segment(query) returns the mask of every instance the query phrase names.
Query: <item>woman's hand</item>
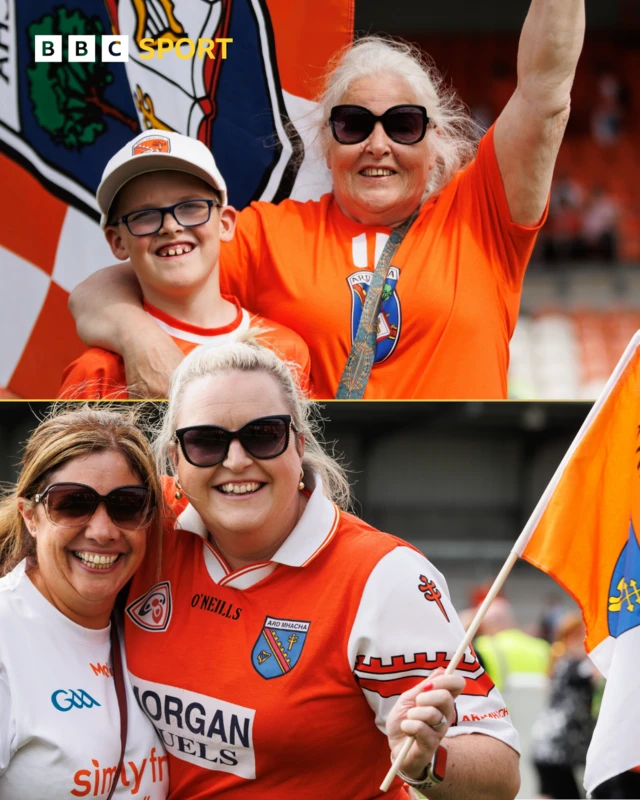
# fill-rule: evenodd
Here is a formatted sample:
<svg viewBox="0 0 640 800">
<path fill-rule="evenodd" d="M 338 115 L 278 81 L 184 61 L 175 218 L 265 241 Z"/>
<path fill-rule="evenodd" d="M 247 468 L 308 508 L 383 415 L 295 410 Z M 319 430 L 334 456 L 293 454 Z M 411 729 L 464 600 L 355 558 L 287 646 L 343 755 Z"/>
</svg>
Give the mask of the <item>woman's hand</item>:
<svg viewBox="0 0 640 800">
<path fill-rule="evenodd" d="M 441 668 L 434 671 L 429 678 L 401 695 L 393 708 L 387 721 L 387 735 L 394 760 L 408 735 L 415 737 L 412 747 L 400 768 L 403 773 L 412 778 L 419 779 L 424 773 L 442 739 L 455 719 L 455 698 L 463 691 L 465 684 L 464 678 L 458 675 L 445 675 Z M 438 725 L 444 720 L 444 724 Z"/>
<path fill-rule="evenodd" d="M 174 370 L 184 357 L 183 353 L 171 338 L 160 331 L 156 327 L 151 336 L 143 336 L 140 330 L 136 331 L 129 340 L 125 340 L 123 344 L 123 353 L 129 396 L 133 398 L 166 398 L 171 377 Z"/>
</svg>

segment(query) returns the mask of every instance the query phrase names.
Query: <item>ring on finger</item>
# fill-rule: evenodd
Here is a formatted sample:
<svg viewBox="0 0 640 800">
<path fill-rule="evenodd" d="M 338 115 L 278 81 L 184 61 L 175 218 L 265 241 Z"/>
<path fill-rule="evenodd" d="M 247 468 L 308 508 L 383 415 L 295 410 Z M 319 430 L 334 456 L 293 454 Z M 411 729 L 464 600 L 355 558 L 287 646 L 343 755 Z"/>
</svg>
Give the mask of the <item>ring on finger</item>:
<svg viewBox="0 0 640 800">
<path fill-rule="evenodd" d="M 446 716 L 443 714 L 441 719 L 437 724 L 431 725 L 429 726 L 434 730 L 438 730 L 446 724 L 447 722 Z"/>
</svg>

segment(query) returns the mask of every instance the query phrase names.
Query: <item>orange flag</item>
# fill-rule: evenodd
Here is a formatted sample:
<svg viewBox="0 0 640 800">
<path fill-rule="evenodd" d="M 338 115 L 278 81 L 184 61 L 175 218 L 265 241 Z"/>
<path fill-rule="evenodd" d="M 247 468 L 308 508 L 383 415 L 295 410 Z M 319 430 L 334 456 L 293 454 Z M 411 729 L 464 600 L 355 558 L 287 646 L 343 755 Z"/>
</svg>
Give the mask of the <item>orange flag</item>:
<svg viewBox="0 0 640 800">
<path fill-rule="evenodd" d="M 587 758 L 585 788 L 590 791 L 607 779 L 640 764 L 640 741 L 637 734 L 637 719 L 640 714 L 640 695 L 637 665 L 640 657 L 640 400 L 640 336 L 637 332 L 576 437 L 512 551 L 547 573 L 570 593 L 582 609 L 586 630 L 585 647 L 591 659 L 607 680 L 600 713 Z"/>
</svg>

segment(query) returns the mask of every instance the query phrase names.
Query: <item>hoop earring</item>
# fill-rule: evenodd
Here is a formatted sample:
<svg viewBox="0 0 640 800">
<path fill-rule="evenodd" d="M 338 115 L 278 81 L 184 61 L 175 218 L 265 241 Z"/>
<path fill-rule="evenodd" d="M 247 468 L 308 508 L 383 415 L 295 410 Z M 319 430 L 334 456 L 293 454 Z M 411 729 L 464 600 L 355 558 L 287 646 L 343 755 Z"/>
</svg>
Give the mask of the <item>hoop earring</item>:
<svg viewBox="0 0 640 800">
<path fill-rule="evenodd" d="M 176 500 L 180 500 L 184 497 L 183 492 L 178 480 L 176 478 L 175 486 L 176 484 L 176 490 L 174 496 Z"/>
<path fill-rule="evenodd" d="M 304 470 L 301 470 L 300 479 L 299 478 L 298 490 L 302 492 L 305 488 L 304 480 Z"/>
</svg>

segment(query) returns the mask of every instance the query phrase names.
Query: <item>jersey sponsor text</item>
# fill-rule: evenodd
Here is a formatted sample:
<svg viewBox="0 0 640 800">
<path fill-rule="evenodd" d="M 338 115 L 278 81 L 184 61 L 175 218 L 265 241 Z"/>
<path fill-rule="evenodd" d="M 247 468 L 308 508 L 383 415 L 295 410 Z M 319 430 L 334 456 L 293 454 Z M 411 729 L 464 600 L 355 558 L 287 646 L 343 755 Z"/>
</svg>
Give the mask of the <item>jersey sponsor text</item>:
<svg viewBox="0 0 640 800">
<path fill-rule="evenodd" d="M 152 747 L 148 756 L 138 764 L 133 761 L 124 761 L 121 768 L 119 779 L 121 787 L 130 788 L 130 795 L 136 795 L 139 791 L 145 771 L 151 772 L 151 780 L 154 784 L 163 782 L 166 772 L 166 764 L 168 757 L 160 753 L 156 748 Z M 98 759 L 91 759 L 91 768 L 78 770 L 74 775 L 74 788 L 70 790 L 70 794 L 76 797 L 97 796 L 108 794 L 111 788 L 117 769 L 117 765 L 109 767 L 101 766 Z"/>
<path fill-rule="evenodd" d="M 255 710 L 224 701 L 210 696 L 144 680 L 130 674 L 135 697 L 139 705 L 153 723 L 165 746 L 175 757 L 209 770 L 220 770 L 248 779 L 255 779 L 255 753 L 253 739 L 253 729 Z"/>
</svg>

